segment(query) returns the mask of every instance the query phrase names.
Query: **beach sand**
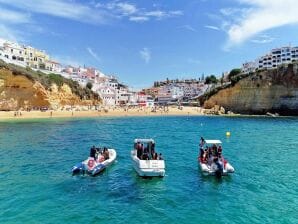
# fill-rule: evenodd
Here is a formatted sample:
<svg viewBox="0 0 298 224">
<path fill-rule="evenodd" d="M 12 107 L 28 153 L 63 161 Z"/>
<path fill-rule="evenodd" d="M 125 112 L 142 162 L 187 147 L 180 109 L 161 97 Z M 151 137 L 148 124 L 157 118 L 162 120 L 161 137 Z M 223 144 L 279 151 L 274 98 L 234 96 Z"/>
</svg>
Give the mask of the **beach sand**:
<svg viewBox="0 0 298 224">
<path fill-rule="evenodd" d="M 137 108 L 127 109 L 118 107 L 118 108 L 109 109 L 105 110 L 96 110 L 78 111 L 72 110 L 74 111 L 68 110 L 50 110 L 42 112 L 43 111 L 29 111 L 31 112 L 23 111 L 0 111 L 0 120 L 11 119 L 17 119 L 40 118 L 47 118 L 80 117 L 102 117 L 123 116 L 121 117 L 130 116 L 168 116 L 199 115 L 203 115 L 201 107 L 184 107 L 180 109 L 176 107 L 161 108 L 156 110 L 156 112 L 152 112 L 150 108 Z"/>
</svg>

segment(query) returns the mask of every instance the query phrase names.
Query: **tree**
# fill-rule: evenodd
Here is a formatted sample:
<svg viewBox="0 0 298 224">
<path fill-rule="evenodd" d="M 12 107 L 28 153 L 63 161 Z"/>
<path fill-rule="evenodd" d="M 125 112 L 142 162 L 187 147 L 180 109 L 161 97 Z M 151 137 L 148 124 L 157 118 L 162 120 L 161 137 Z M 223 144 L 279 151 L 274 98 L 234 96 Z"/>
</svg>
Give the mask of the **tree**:
<svg viewBox="0 0 298 224">
<path fill-rule="evenodd" d="M 231 78 L 241 73 L 241 69 L 237 68 L 233 69 L 232 69 L 229 74 L 228 77 L 229 80 L 231 80 Z"/>
<path fill-rule="evenodd" d="M 207 76 L 205 80 L 205 84 L 217 83 L 218 80 L 217 79 L 214 75 L 209 75 L 211 76 Z"/>
<path fill-rule="evenodd" d="M 91 82 L 88 82 L 86 85 L 87 88 L 91 90 L 93 86 Z"/>
</svg>

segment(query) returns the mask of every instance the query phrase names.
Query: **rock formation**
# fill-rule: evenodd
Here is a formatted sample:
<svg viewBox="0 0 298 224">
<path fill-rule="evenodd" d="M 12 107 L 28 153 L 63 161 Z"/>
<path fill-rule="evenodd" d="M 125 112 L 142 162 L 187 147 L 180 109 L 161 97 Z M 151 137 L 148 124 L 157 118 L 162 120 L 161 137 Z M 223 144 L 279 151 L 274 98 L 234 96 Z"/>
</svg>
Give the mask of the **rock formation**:
<svg viewBox="0 0 298 224">
<path fill-rule="evenodd" d="M 56 109 L 63 106 L 68 105 L 72 106 L 75 105 L 92 105 L 100 103 L 98 100 L 81 100 L 79 96 L 75 95 L 67 84 L 63 84 L 60 88 L 55 84 L 51 84 L 50 89 L 47 89 L 39 82 L 32 80 L 25 76 L 20 74 L 15 76 L 11 70 L 2 67 L 0 70 L 0 110 L 9 110 L 28 109 L 45 107 L 50 108 Z"/>
<path fill-rule="evenodd" d="M 278 113 L 282 115 L 298 115 L 298 64 L 289 64 L 273 70 L 261 71 L 251 74 L 247 77 L 242 79 L 233 86 L 228 87 L 219 91 L 204 102 L 204 108 L 209 109 L 220 106 L 224 107 L 226 111 L 231 111 L 243 114 L 266 114 L 267 112 L 274 113 Z"/>
</svg>

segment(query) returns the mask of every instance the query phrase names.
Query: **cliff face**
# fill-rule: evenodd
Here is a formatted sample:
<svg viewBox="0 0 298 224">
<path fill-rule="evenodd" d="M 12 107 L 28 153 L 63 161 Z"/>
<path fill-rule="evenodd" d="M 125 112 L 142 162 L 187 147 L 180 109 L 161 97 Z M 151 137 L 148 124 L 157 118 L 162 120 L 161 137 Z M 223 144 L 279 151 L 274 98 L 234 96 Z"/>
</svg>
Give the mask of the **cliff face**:
<svg viewBox="0 0 298 224">
<path fill-rule="evenodd" d="M 282 115 L 298 115 L 298 65 L 294 64 L 294 65 L 291 64 L 288 66 L 281 67 L 277 69 L 259 72 L 252 74 L 241 80 L 232 87 L 221 90 L 204 102 L 204 108 L 208 109 L 212 108 L 216 105 L 222 106 L 226 109 L 237 113 L 248 114 L 266 114 L 267 112 L 278 113 Z"/>
<path fill-rule="evenodd" d="M 31 108 L 36 107 L 47 107 L 56 109 L 62 106 L 69 105 L 90 105 L 96 103 L 96 102 L 89 100 L 81 100 L 77 95 L 73 94 L 71 90 L 68 85 L 64 84 L 59 88 L 56 84 L 52 84 L 50 89 L 47 89 L 37 81 L 33 81 L 22 75 L 13 75 L 9 69 L 4 68 L 0 68 L 0 110 L 14 110 Z"/>
</svg>

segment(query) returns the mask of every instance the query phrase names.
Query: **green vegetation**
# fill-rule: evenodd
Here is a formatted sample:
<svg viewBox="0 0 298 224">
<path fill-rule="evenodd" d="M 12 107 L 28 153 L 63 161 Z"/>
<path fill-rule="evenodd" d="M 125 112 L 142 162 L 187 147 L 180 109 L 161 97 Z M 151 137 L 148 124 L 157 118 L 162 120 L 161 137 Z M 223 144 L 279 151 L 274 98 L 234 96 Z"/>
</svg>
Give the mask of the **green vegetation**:
<svg viewBox="0 0 298 224">
<path fill-rule="evenodd" d="M 0 60 L 0 68 L 5 68 L 11 71 L 13 75 L 22 75 L 26 77 L 30 80 L 34 82 L 35 81 L 40 82 L 48 91 L 53 83 L 54 83 L 59 87 L 60 87 L 64 84 L 66 84 L 71 88 L 72 92 L 78 96 L 82 99 L 98 99 L 99 95 L 95 93 L 89 88 L 82 88 L 79 84 L 79 83 L 70 79 L 65 78 L 58 74 L 50 73 L 52 74 L 46 74 L 39 71 L 35 71 L 33 70 L 29 67 L 24 68 L 13 64 L 8 64 L 6 63 L 2 60 Z"/>
<path fill-rule="evenodd" d="M 218 82 L 217 78 L 213 75 L 209 75 L 211 76 L 207 76 L 205 80 L 205 84 L 213 84 L 211 83 L 216 84 Z"/>
<path fill-rule="evenodd" d="M 237 68 L 233 69 L 232 69 L 229 74 L 228 77 L 229 81 L 230 80 L 235 76 L 236 76 L 241 73 L 241 69 Z"/>
<path fill-rule="evenodd" d="M 92 83 L 88 82 L 86 85 L 86 89 L 87 88 L 91 90 L 93 86 Z"/>
</svg>

